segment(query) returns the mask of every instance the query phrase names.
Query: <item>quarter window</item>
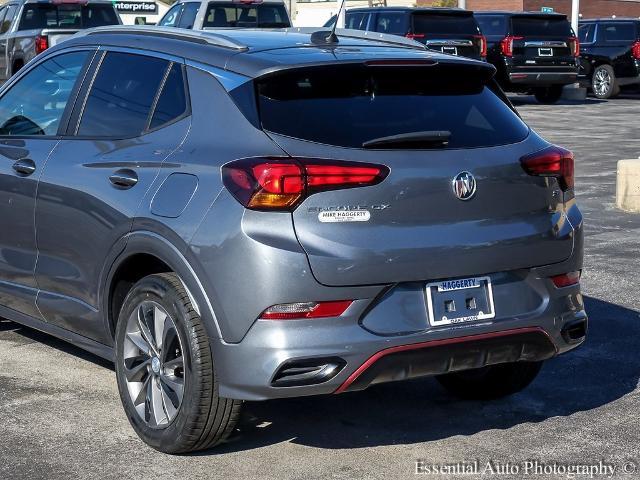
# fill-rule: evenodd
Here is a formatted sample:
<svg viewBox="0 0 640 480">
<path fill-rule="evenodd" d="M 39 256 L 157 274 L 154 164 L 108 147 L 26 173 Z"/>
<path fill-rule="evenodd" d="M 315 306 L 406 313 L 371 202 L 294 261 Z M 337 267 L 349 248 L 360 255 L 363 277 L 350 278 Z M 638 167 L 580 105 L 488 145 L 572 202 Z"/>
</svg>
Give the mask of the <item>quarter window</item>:
<svg viewBox="0 0 640 480">
<path fill-rule="evenodd" d="M 182 67 L 177 64 L 173 64 L 164 84 L 162 92 L 159 97 L 156 105 L 150 125 L 150 129 L 154 129 L 171 122 L 180 117 L 187 111 L 187 105 L 186 92 Z"/>
<path fill-rule="evenodd" d="M 59 55 L 47 60 L 34 68 L 23 77 L 0 98 L 0 135 L 56 135 L 70 95 L 87 58 L 90 52 L 83 51 Z"/>
<path fill-rule="evenodd" d="M 152 57 L 114 52 L 107 52 L 88 95 L 77 134 L 83 136 L 126 138 L 139 135 L 146 129 L 154 100 L 169 64 L 167 60 Z"/>
<path fill-rule="evenodd" d="M 604 36 L 606 41 L 624 41 L 633 42 L 636 38 L 636 34 L 635 27 L 633 23 L 618 23 L 616 24 L 606 24 L 604 27 Z"/>
<path fill-rule="evenodd" d="M 579 39 L 580 43 L 593 43 L 594 39 L 595 24 L 591 23 L 587 24 L 581 24 L 578 31 Z"/>
</svg>

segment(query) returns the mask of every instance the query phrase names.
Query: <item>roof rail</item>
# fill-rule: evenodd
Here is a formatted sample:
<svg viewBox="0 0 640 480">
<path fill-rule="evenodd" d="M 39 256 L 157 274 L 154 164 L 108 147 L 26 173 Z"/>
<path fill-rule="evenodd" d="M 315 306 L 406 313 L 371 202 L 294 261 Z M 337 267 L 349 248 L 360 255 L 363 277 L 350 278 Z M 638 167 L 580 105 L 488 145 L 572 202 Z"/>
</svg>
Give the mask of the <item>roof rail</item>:
<svg viewBox="0 0 640 480">
<path fill-rule="evenodd" d="M 398 45 L 425 50 L 428 48 L 426 46 L 414 40 L 400 36 L 381 33 L 377 32 L 338 28 L 336 31 L 337 37 L 360 39 L 374 41 L 389 44 Z M 331 29 L 329 28 L 307 27 L 292 27 L 285 30 L 289 32 L 296 32 L 306 34 L 313 34 L 319 32 L 325 32 L 330 33 Z M 315 37 L 319 39 L 319 35 Z"/>
<path fill-rule="evenodd" d="M 126 34 L 145 35 L 177 39 L 203 44 L 207 44 L 219 47 L 240 51 L 248 50 L 247 46 L 227 36 L 221 34 L 210 32 L 179 29 L 172 27 L 146 26 L 116 25 L 112 26 L 104 26 L 83 30 L 76 34 L 76 37 L 86 36 L 98 34 Z"/>
</svg>

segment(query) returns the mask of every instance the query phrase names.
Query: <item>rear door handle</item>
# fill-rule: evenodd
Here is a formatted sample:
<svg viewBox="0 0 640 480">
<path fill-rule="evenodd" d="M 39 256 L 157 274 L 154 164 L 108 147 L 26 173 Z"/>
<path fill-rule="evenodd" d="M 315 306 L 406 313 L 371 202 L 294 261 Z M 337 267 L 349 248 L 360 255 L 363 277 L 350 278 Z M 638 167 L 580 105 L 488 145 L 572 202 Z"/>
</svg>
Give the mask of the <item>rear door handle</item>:
<svg viewBox="0 0 640 480">
<path fill-rule="evenodd" d="M 36 169 L 36 165 L 34 161 L 28 158 L 24 158 L 17 161 L 11 166 L 16 172 L 22 176 L 28 176 L 34 173 Z"/>
<path fill-rule="evenodd" d="M 135 171 L 131 169 L 119 169 L 112 174 L 109 178 L 109 181 L 116 187 L 122 189 L 127 189 L 133 187 L 138 181 L 138 177 Z"/>
</svg>

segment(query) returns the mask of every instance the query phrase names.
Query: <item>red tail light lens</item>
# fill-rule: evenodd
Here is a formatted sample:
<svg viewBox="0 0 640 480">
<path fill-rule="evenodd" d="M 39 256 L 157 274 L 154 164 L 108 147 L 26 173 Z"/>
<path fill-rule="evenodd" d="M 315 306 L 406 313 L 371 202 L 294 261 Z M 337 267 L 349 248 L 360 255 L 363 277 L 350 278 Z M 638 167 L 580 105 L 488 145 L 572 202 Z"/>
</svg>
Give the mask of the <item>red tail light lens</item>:
<svg viewBox="0 0 640 480">
<path fill-rule="evenodd" d="M 307 196 L 320 191 L 367 186 L 379 183 L 386 177 L 389 171 L 386 166 L 359 163 L 312 159 L 276 158 L 254 158 L 235 161 L 224 166 L 222 170 L 223 181 L 226 187 L 241 204 L 250 209 L 267 210 L 292 210 Z"/>
<path fill-rule="evenodd" d="M 554 284 L 556 288 L 561 288 L 578 284 L 580 280 L 581 272 L 576 271 L 574 272 L 568 272 L 568 273 L 551 277 L 551 279 Z"/>
<path fill-rule="evenodd" d="M 501 42 L 501 50 L 503 54 L 508 57 L 512 57 L 514 52 L 513 45 L 515 40 L 521 40 L 525 37 L 517 36 L 506 36 Z"/>
<path fill-rule="evenodd" d="M 545 149 L 521 158 L 521 163 L 523 168 L 529 175 L 540 176 L 548 176 L 558 178 L 562 190 L 565 191 L 574 187 L 574 157 L 571 151 L 556 146 L 552 146 Z"/>
<path fill-rule="evenodd" d="M 36 54 L 39 54 L 43 52 L 47 49 L 49 48 L 48 39 L 49 38 L 45 35 L 39 35 L 35 37 L 35 48 Z"/>
<path fill-rule="evenodd" d="M 405 36 L 410 39 L 423 39 L 425 38 L 425 34 L 409 33 L 408 32 Z"/>
<path fill-rule="evenodd" d="M 485 36 L 483 35 L 477 35 L 473 37 L 476 39 L 476 40 L 480 48 L 480 52 L 482 58 L 487 56 L 487 41 Z"/>
<path fill-rule="evenodd" d="M 342 301 L 314 302 L 305 302 L 274 305 L 266 310 L 261 314 L 260 319 L 276 320 L 301 319 L 335 317 L 342 315 L 353 302 L 352 300 L 344 300 Z"/>
<path fill-rule="evenodd" d="M 577 57 L 580 55 L 580 46 L 579 39 L 576 37 L 570 37 L 568 41 L 568 42 L 572 56 Z"/>
<path fill-rule="evenodd" d="M 640 60 L 640 40 L 637 40 L 632 46 L 632 50 L 631 48 L 633 58 Z"/>
</svg>

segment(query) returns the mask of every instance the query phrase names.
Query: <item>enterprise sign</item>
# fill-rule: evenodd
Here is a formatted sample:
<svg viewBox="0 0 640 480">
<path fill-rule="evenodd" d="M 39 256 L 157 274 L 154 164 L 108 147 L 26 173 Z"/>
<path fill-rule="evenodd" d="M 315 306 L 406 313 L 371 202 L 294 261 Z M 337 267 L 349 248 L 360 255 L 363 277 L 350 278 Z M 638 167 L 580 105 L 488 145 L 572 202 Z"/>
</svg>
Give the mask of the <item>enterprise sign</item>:
<svg viewBox="0 0 640 480">
<path fill-rule="evenodd" d="M 158 11 L 158 7 L 156 2 L 152 1 L 116 1 L 112 2 L 119 13 L 139 13 L 156 14 Z"/>
</svg>

